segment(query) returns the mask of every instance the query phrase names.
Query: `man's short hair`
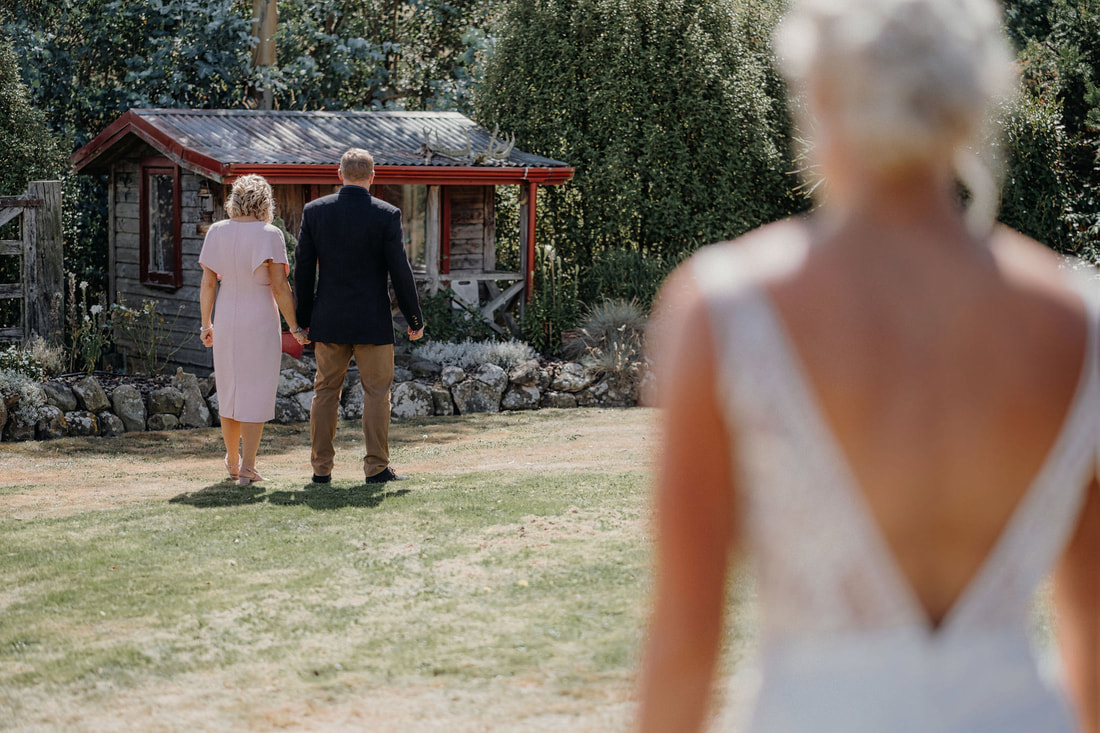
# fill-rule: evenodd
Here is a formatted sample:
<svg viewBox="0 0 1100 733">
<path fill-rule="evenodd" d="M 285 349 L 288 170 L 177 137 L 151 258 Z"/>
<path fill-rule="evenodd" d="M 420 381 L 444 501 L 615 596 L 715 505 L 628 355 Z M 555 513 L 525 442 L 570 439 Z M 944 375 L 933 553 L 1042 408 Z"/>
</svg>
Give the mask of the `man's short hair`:
<svg viewBox="0 0 1100 733">
<path fill-rule="evenodd" d="M 374 170 L 374 163 L 372 155 L 366 150 L 358 148 L 351 148 L 344 153 L 341 159 L 339 168 L 341 177 L 346 180 L 348 179 L 364 181 L 370 179 Z"/>
</svg>

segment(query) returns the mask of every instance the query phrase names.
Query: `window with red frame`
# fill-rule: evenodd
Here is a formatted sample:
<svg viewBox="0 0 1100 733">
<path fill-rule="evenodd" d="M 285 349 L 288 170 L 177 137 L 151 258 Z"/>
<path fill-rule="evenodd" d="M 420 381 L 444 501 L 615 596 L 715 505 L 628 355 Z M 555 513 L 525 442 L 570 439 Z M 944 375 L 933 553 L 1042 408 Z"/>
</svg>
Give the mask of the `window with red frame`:
<svg viewBox="0 0 1100 733">
<path fill-rule="evenodd" d="M 180 205 L 180 169 L 165 158 L 144 160 L 141 169 L 140 210 L 140 270 L 141 280 L 144 284 L 161 287 L 178 288 L 182 285 L 182 267 Z"/>
</svg>

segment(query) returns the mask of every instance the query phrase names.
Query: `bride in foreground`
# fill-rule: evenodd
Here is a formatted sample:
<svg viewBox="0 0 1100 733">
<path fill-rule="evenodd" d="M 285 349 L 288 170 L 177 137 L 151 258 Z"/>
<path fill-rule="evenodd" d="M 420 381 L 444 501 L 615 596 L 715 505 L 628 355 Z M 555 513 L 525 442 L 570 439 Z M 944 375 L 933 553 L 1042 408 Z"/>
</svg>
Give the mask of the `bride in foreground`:
<svg viewBox="0 0 1100 733">
<path fill-rule="evenodd" d="M 704 725 L 721 637 L 730 556 L 744 548 L 753 560 L 762 603 L 761 686 L 746 729 L 755 732 L 1099 732 L 1100 724 L 1100 488 L 1095 477 L 1100 408 L 1094 278 L 1081 283 L 1054 253 L 1016 232 L 993 225 L 996 188 L 972 155 L 993 105 L 1012 91 L 1015 69 L 993 0 L 798 0 L 777 35 L 777 53 L 802 105 L 802 124 L 826 190 L 819 210 L 807 219 L 782 222 L 701 251 L 672 276 L 662 295 L 654 336 L 663 411 L 663 450 L 656 497 L 657 570 L 654 609 L 644 659 L 639 726 L 642 731 L 697 731 Z M 1029 607 L 1036 588 L 1052 573 L 1063 682 L 1043 678 L 1029 640 Z M 956 180 L 970 191 L 970 210 L 960 208 Z"/>
</svg>

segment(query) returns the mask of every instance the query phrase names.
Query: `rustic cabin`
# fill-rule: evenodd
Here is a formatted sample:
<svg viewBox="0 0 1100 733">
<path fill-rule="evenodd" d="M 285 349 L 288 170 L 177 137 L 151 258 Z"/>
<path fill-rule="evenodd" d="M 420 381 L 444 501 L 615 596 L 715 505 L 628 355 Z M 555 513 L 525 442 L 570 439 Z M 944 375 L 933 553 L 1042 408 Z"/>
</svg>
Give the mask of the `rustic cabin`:
<svg viewBox="0 0 1100 733">
<path fill-rule="evenodd" d="M 76 172 L 109 175 L 109 286 L 112 297 L 133 306 L 155 299 L 159 312 L 172 316 L 183 306 L 172 339 L 199 332 L 198 294 L 201 272 L 197 262 L 205 232 L 212 222 L 225 217 L 223 202 L 234 179 L 247 174 L 261 174 L 273 185 L 278 216 L 291 235 L 297 235 L 305 203 L 339 189 L 338 162 L 345 149 L 359 147 L 372 151 L 376 172 L 371 194 L 402 208 L 406 249 L 422 290 L 433 293 L 448 286 L 460 300 L 489 317 L 530 295 L 534 280 L 537 187 L 563 184 L 575 173 L 568 164 L 516 150 L 512 142 L 454 112 L 295 112 L 291 111 L 136 109 L 127 112 L 71 157 Z M 519 186 L 521 271 L 497 270 L 495 187 Z M 173 362 L 204 374 L 212 368 L 211 354 L 194 338 L 174 355 Z"/>
</svg>

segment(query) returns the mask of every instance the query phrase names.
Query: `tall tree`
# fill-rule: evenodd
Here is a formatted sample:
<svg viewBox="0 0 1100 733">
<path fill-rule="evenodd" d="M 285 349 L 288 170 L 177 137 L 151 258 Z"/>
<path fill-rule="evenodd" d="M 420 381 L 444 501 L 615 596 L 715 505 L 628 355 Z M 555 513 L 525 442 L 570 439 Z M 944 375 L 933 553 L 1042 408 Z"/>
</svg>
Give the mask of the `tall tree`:
<svg viewBox="0 0 1100 733">
<path fill-rule="evenodd" d="M 273 80 L 281 108 L 341 108 L 468 109 L 471 86 L 475 80 L 486 37 L 484 27 L 492 15 L 494 3 L 483 0 L 302 0 L 281 5 L 278 38 L 280 60 L 279 69 Z"/>
<path fill-rule="evenodd" d="M 19 5 L 15 13 L 0 14 L 0 19 L 25 58 L 23 73 L 37 105 L 44 110 L 52 126 L 72 138 L 74 146 L 82 145 L 125 110 L 137 107 L 235 107 L 243 105 L 252 73 L 251 9 L 243 0 L 33 0 Z"/>
<path fill-rule="evenodd" d="M 47 124 L 44 116 L 31 103 L 28 91 L 21 78 L 18 61 L 9 37 L 0 30 L 0 195 L 17 195 L 23 193 L 30 180 L 56 177 L 63 169 L 64 158 L 57 140 Z"/>
<path fill-rule="evenodd" d="M 514 0 L 510 4 L 475 103 L 480 122 L 515 134 L 521 148 L 568 162 L 578 168 L 573 182 L 559 190 L 547 190 L 539 219 L 542 236 L 549 235 L 566 262 L 586 267 L 606 249 L 629 247 L 651 255 L 673 256 L 713 241 L 730 237 L 801 208 L 786 137 L 787 116 L 780 85 L 770 65 L 769 38 L 779 13 L 778 3 L 759 0 Z"/>
</svg>

